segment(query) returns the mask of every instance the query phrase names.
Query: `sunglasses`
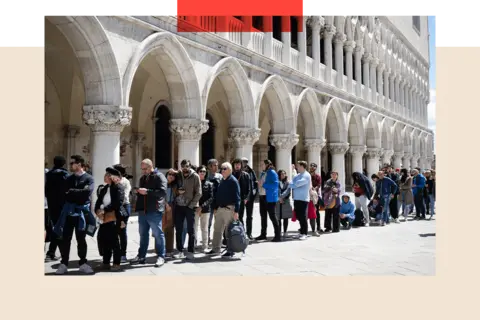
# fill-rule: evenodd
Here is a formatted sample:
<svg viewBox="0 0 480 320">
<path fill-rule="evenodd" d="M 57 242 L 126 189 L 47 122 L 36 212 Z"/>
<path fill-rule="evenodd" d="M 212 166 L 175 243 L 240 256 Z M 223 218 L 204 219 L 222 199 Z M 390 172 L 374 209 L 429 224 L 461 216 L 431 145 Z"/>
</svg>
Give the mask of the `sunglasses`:
<svg viewBox="0 0 480 320">
<path fill-rule="evenodd" d="M 199 173 L 206 173 L 206 170 L 200 170 Z"/>
<path fill-rule="evenodd" d="M 228 170 L 228 168 L 226 167 L 222 167 L 221 170 L 222 171 Z"/>
</svg>

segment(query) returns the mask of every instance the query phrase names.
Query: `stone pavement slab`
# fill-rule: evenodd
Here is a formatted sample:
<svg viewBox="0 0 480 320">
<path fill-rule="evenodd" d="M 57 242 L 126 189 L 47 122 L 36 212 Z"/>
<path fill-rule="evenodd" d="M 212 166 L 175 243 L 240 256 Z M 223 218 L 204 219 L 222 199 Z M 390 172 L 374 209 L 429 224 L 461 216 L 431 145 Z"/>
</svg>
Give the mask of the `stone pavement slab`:
<svg viewBox="0 0 480 320">
<path fill-rule="evenodd" d="M 219 257 L 208 257 L 201 253 L 197 253 L 195 262 L 188 262 L 177 260 L 167 260 L 166 264 L 160 268 L 154 268 L 153 238 L 150 238 L 149 252 L 146 265 L 134 266 L 124 265 L 124 271 L 118 273 L 98 272 L 94 276 L 146 275 L 151 276 L 208 276 L 212 275 L 225 276 L 297 275 L 304 276 L 387 275 L 435 275 L 435 240 L 436 224 L 435 220 L 412 221 L 410 217 L 411 221 L 388 225 L 384 227 L 354 228 L 335 234 L 323 234 L 319 237 L 310 237 L 303 242 L 292 238 L 280 243 L 263 242 L 250 244 L 244 257 L 226 260 Z M 128 246 L 127 259 L 135 258 L 139 245 L 138 225 L 134 216 L 128 225 Z M 99 266 L 101 262 L 95 238 L 87 237 L 88 251 L 87 257 L 93 267 Z M 78 258 L 76 254 L 76 240 L 72 241 L 70 274 L 78 274 Z M 256 203 L 254 214 L 254 237 L 260 233 L 260 215 Z M 53 275 L 60 262 L 47 262 L 44 269 L 46 275 Z M 288 234 L 295 235 L 299 227 L 298 222 L 289 222 Z M 269 221 L 268 236 L 273 237 L 273 229 Z"/>
</svg>

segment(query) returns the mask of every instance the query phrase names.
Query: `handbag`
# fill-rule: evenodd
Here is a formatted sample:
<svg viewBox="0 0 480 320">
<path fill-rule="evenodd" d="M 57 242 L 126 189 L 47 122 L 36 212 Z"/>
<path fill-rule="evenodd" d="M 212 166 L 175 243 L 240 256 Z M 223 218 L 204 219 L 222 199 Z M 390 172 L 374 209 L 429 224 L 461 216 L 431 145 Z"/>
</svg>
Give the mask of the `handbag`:
<svg viewBox="0 0 480 320">
<path fill-rule="evenodd" d="M 319 199 L 318 193 L 316 192 L 314 188 L 311 188 L 310 191 L 310 200 L 314 203 L 312 204 L 316 205 Z"/>
</svg>

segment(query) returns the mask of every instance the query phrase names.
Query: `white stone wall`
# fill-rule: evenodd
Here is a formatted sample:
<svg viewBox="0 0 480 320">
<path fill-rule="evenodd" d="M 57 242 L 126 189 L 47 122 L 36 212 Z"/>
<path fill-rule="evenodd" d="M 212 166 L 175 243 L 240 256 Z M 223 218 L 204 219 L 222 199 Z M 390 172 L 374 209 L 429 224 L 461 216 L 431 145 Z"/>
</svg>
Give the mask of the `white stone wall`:
<svg viewBox="0 0 480 320">
<path fill-rule="evenodd" d="M 413 47 L 417 49 L 419 53 L 426 61 L 430 62 L 429 55 L 429 39 L 428 20 L 428 16 L 420 16 L 420 36 L 418 33 L 413 27 L 413 23 L 412 16 L 387 16 L 387 17 L 406 39 L 410 42 Z"/>
</svg>

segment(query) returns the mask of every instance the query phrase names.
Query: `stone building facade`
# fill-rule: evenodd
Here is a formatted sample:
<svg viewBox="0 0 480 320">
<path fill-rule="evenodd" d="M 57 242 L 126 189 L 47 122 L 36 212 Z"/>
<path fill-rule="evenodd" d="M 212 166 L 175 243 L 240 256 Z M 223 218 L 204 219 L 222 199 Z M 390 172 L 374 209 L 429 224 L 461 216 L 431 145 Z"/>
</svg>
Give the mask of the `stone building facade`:
<svg viewBox="0 0 480 320">
<path fill-rule="evenodd" d="M 292 162 L 302 159 L 320 164 L 325 170 L 338 169 L 342 181 L 349 184 L 351 173 L 366 168 L 369 174 L 377 170 L 382 163 L 392 163 L 397 167 L 430 167 L 433 160 L 433 132 L 427 128 L 427 106 L 429 102 L 429 73 L 427 17 L 357 17 L 347 16 L 263 17 L 185 17 L 165 16 L 79 17 L 45 17 L 45 158 L 50 165 L 55 155 L 83 154 L 91 164 L 96 181 L 102 181 L 105 167 L 120 162 L 130 167 L 136 180 L 140 174 L 140 161 L 148 156 L 161 169 L 173 167 L 178 160 L 189 159 L 195 164 L 203 164 L 213 156 L 221 161 L 247 156 L 257 171 L 263 158 L 271 158 L 278 169 L 284 169 L 289 173 Z M 195 28 L 196 32 L 182 32 L 178 27 L 180 21 Z M 218 30 L 219 25 L 227 26 L 227 30 Z M 413 26 L 415 32 L 403 31 Z"/>
</svg>

